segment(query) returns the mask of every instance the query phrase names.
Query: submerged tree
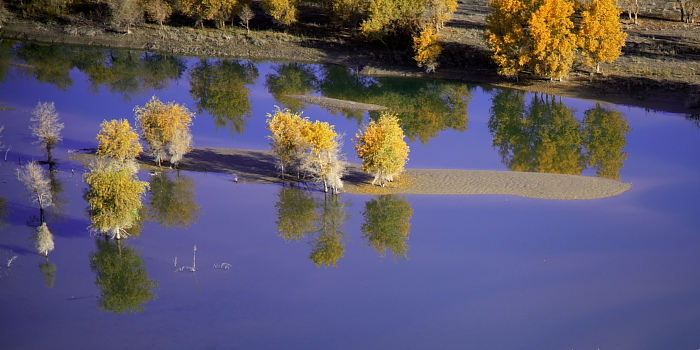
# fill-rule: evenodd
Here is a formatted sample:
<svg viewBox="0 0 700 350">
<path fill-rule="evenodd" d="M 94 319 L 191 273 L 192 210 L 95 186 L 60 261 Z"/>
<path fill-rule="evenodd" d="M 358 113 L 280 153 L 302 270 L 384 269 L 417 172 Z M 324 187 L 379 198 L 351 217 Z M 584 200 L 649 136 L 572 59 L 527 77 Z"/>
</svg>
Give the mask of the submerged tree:
<svg viewBox="0 0 700 350">
<path fill-rule="evenodd" d="M 143 195 L 148 187 L 148 183 L 138 180 L 135 175 L 135 164 L 124 164 L 111 160 L 99 159 L 89 165 L 91 170 L 83 176 L 90 188 L 87 197 L 90 209 L 92 223 L 90 228 L 99 233 L 107 235 L 117 239 L 128 236 L 127 230 L 133 226 L 139 221 Z"/>
<path fill-rule="evenodd" d="M 35 238 L 35 248 L 38 253 L 48 257 L 49 252 L 54 251 L 54 243 L 53 236 L 47 226 L 45 222 L 41 222 L 43 223 L 37 227 L 37 232 Z"/>
<path fill-rule="evenodd" d="M 372 246 L 383 258 L 388 250 L 395 257 L 401 257 L 407 259 L 408 241 L 411 225 L 410 221 L 413 215 L 413 210 L 410 204 L 406 198 L 402 196 L 390 195 L 381 195 L 365 203 L 365 210 L 363 214 L 365 221 L 362 226 L 362 237 L 367 240 L 366 245 Z"/>
<path fill-rule="evenodd" d="M 143 107 L 139 106 L 135 107 L 137 124 L 141 131 L 143 139 L 148 143 L 149 149 L 159 166 L 161 165 L 161 161 L 170 156 L 171 164 L 176 166 L 183 155 L 191 149 L 192 145 L 192 139 L 189 135 L 194 115 L 184 106 L 173 102 L 165 103 L 162 102 L 154 95 L 149 102 Z"/>
<path fill-rule="evenodd" d="M 44 262 L 39 264 L 39 269 L 41 270 L 44 280 L 44 282 L 47 288 L 53 288 L 55 285 L 57 268 L 55 264 L 46 259 Z"/>
<path fill-rule="evenodd" d="M 46 150 L 49 164 L 53 161 L 52 156 L 52 150 L 55 145 L 63 139 L 60 133 L 64 126 L 64 124 L 59 122 L 59 116 L 55 109 L 54 103 L 45 103 L 39 102 L 33 112 L 34 118 L 33 116 L 30 120 L 35 123 L 30 126 L 33 137 L 34 135 L 37 139 L 36 143 L 41 145 Z"/>
<path fill-rule="evenodd" d="M 372 185 L 378 182 L 382 187 L 388 182 L 393 181 L 393 177 L 403 172 L 406 163 L 408 159 L 409 147 L 404 140 L 405 136 L 403 131 L 396 116 L 389 113 L 383 113 L 378 122 L 372 121 L 361 131 L 356 136 L 356 144 L 355 148 L 359 156 L 363 161 L 362 170 L 375 176 Z"/>
<path fill-rule="evenodd" d="M 144 311 L 146 303 L 157 298 L 154 292 L 159 283 L 150 278 L 144 264 L 143 258 L 132 247 L 122 246 L 121 242 L 103 239 L 96 239 L 97 251 L 90 256 L 92 270 L 96 273 L 96 285 L 100 288 L 101 294 L 98 304 L 102 310 L 115 313 L 131 313 Z"/>
<path fill-rule="evenodd" d="M 39 204 L 40 214 L 40 221 L 44 222 L 44 210 L 53 204 L 53 199 L 50 181 L 43 168 L 37 162 L 31 162 L 17 170 L 18 178 L 25 186 L 30 194 L 32 202 Z"/>
</svg>

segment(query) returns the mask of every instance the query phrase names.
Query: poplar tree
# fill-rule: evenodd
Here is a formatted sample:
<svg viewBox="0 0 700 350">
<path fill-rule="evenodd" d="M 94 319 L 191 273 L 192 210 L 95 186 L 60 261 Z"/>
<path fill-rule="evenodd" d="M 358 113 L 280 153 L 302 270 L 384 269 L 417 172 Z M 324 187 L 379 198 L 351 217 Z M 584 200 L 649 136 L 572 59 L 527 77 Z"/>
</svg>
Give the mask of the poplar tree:
<svg viewBox="0 0 700 350">
<path fill-rule="evenodd" d="M 261 0 L 260 4 L 262 8 L 278 22 L 283 25 L 287 26 L 297 22 L 298 10 L 298 0 Z"/>
<path fill-rule="evenodd" d="M 375 176 L 372 184 L 378 183 L 383 187 L 388 182 L 393 181 L 393 177 L 401 173 L 408 159 L 409 147 L 404 140 L 405 136 L 402 128 L 399 123 L 398 117 L 390 113 L 383 112 L 378 121 L 372 121 L 361 131 L 356 136 L 356 143 L 355 148 L 359 156 L 363 161 L 362 170 Z"/>
<path fill-rule="evenodd" d="M 622 29 L 619 19 L 622 10 L 616 6 L 616 0 L 593 0 L 589 3 L 585 4 L 583 8 L 581 25 L 579 33 L 579 42 L 585 62 L 592 67 L 595 67 L 596 72 L 600 73 L 600 63 L 605 62 L 614 62 L 622 53 L 622 48 L 625 44 L 625 40 L 627 35 Z"/>
<path fill-rule="evenodd" d="M 577 39 L 573 30 L 574 26 L 573 19 L 574 5 L 572 0 L 543 0 L 541 4 L 533 14 L 529 21 L 530 34 L 533 44 L 532 51 L 534 72 L 540 75 L 560 80 L 570 72 L 577 47 Z"/>
<path fill-rule="evenodd" d="M 103 121 L 100 132 L 97 136 L 98 142 L 97 156 L 113 158 L 123 162 L 128 159 L 133 159 L 139 156 L 143 149 L 139 141 L 139 136 L 126 119 Z"/>
<path fill-rule="evenodd" d="M 195 116 L 187 107 L 173 102 L 163 103 L 154 95 L 149 102 L 143 107 L 139 106 L 135 107 L 137 125 L 141 131 L 143 139 L 148 143 L 149 149 L 159 166 L 163 160 L 170 156 L 170 163 L 176 166 L 184 154 L 190 151 L 193 145 L 192 138 L 190 134 L 190 128 L 192 124 L 192 120 Z"/>
</svg>

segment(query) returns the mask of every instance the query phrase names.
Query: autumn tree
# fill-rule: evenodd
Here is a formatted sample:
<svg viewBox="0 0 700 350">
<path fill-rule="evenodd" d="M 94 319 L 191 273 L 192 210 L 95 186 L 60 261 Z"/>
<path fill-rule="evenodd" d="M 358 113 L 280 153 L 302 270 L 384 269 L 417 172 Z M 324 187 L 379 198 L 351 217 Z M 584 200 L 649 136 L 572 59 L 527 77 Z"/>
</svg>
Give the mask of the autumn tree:
<svg viewBox="0 0 700 350">
<path fill-rule="evenodd" d="M 395 257 L 407 258 L 407 252 L 409 248 L 408 241 L 413 213 L 411 205 L 405 197 L 393 195 L 384 195 L 376 197 L 365 203 L 365 209 L 362 214 L 365 220 L 362 226 L 362 237 L 367 241 L 365 245 L 373 247 L 383 258 L 388 250 Z"/>
<path fill-rule="evenodd" d="M 621 9 L 617 7 L 615 0 L 592 0 L 583 6 L 582 18 L 579 33 L 579 44 L 582 50 L 582 54 L 587 64 L 595 68 L 596 72 L 600 72 L 600 62 L 614 62 L 622 53 L 622 48 L 625 44 L 625 40 L 627 35 L 622 29 L 619 19 Z"/>
<path fill-rule="evenodd" d="M 241 9 L 238 14 L 241 24 L 245 29 L 246 27 L 246 34 L 250 35 L 250 21 L 255 17 L 255 13 L 252 10 L 249 4 L 245 4 Z"/>
<path fill-rule="evenodd" d="M 101 293 L 98 304 L 102 310 L 115 313 L 131 313 L 144 311 L 146 303 L 157 298 L 154 290 L 159 286 L 158 282 L 151 279 L 145 266 L 143 258 L 133 247 L 123 246 L 120 241 L 116 242 L 99 238 L 96 242 L 98 250 L 90 255 L 91 268 L 96 274 L 96 284 L 99 288 Z"/>
<path fill-rule="evenodd" d="M 34 116 L 30 120 L 35 123 L 30 126 L 33 136 L 37 138 L 36 143 L 42 146 L 46 150 L 49 164 L 53 161 L 52 156 L 53 147 L 62 140 L 61 131 L 64 127 L 64 124 L 59 121 L 59 116 L 55 109 L 54 103 L 45 103 L 39 102 L 32 113 Z"/>
<path fill-rule="evenodd" d="M 165 103 L 161 102 L 157 97 L 153 96 L 149 102 L 143 107 L 137 106 L 135 109 L 137 125 L 141 131 L 142 138 L 147 142 L 149 149 L 159 166 L 169 155 L 171 164 L 176 166 L 184 154 L 190 151 L 193 144 L 190 132 L 192 121 L 195 115 L 184 106 L 173 102 Z"/>
<path fill-rule="evenodd" d="M 89 191 L 86 196 L 89 204 L 92 223 L 90 227 L 93 231 L 110 236 L 117 239 L 128 236 L 128 230 L 139 221 L 142 204 L 142 198 L 148 187 L 148 183 L 141 181 L 135 176 L 136 170 L 136 164 L 122 163 L 107 159 L 98 159 L 89 165 L 90 171 L 84 175 L 84 180 L 89 186 Z"/>
<path fill-rule="evenodd" d="M 139 141 L 139 136 L 129 123 L 128 120 L 123 119 L 121 120 L 102 121 L 101 126 L 101 130 L 97 136 L 98 142 L 98 146 L 97 155 L 103 157 L 113 158 L 123 162 L 126 160 L 133 159 L 139 156 L 143 149 Z"/>
<path fill-rule="evenodd" d="M 260 4 L 264 11 L 275 19 L 279 23 L 286 26 L 293 24 L 298 20 L 298 0 L 261 0 Z"/>
<path fill-rule="evenodd" d="M 53 204 L 53 199 L 50 180 L 42 166 L 35 162 L 31 162 L 17 170 L 18 179 L 23 183 L 30 194 L 32 202 L 38 204 L 40 209 L 40 221 L 44 222 L 44 210 Z"/>
<path fill-rule="evenodd" d="M 45 222 L 41 222 L 43 223 L 37 227 L 37 232 L 35 238 L 35 248 L 39 254 L 43 255 L 48 256 L 49 252 L 54 251 L 54 243 L 53 236 L 47 226 Z"/>
<path fill-rule="evenodd" d="M 419 67 L 424 67 L 427 72 L 434 72 L 438 65 L 438 58 L 442 52 L 442 48 L 439 42 L 436 29 L 432 26 L 429 26 L 424 29 L 418 35 L 413 38 L 414 42 L 414 46 L 413 46 L 415 54 L 414 58 Z"/>
<path fill-rule="evenodd" d="M 307 145 L 302 131 L 307 124 L 312 123 L 306 118 L 302 118 L 300 114 L 294 113 L 287 109 L 281 110 L 277 109 L 274 114 L 267 114 L 267 125 L 272 134 L 269 136 L 271 149 L 275 154 L 277 158 L 277 164 L 282 176 L 287 172 L 300 171 L 300 165 L 301 155 Z"/>
<path fill-rule="evenodd" d="M 404 140 L 405 136 L 398 119 L 395 115 L 389 113 L 383 112 L 378 121 L 372 121 L 361 131 L 356 136 L 356 143 L 355 148 L 359 156 L 363 161 L 362 170 L 375 176 L 372 184 L 379 183 L 382 187 L 388 182 L 393 181 L 393 177 L 401 173 L 408 159 L 409 147 Z"/>
<path fill-rule="evenodd" d="M 144 20 L 144 10 L 140 1 L 138 0 L 108 0 L 107 3 L 111 13 L 111 24 L 116 29 L 120 29 L 125 28 L 125 32 L 131 34 L 131 27 L 135 25 L 142 24 Z"/>
<path fill-rule="evenodd" d="M 333 126 L 326 122 L 316 121 L 312 123 L 306 123 L 302 129 L 302 137 L 304 144 L 304 148 L 301 154 L 300 165 L 301 171 L 313 180 L 324 184 L 324 192 L 328 192 L 330 188 L 334 193 L 338 193 L 343 186 L 341 178 L 345 175 L 345 164 L 340 149 L 342 144 L 339 136 L 335 131 Z"/>
<path fill-rule="evenodd" d="M 172 14 L 173 10 L 170 4 L 163 0 L 141 0 L 143 9 L 147 20 L 157 23 L 162 26 L 165 21 L 169 19 Z"/>
<path fill-rule="evenodd" d="M 183 0 L 181 2 L 182 9 L 185 14 L 192 16 L 198 16 L 204 19 L 217 21 L 216 22 L 219 27 L 225 27 L 225 22 L 229 20 L 239 13 L 244 6 L 250 6 L 250 0 Z"/>
<path fill-rule="evenodd" d="M 505 75 L 515 75 L 522 71 L 531 71 L 539 75 L 560 80 L 568 74 L 571 68 L 577 47 L 577 43 L 573 21 L 574 5 L 572 0 L 492 0 L 491 4 L 493 11 L 487 18 L 488 27 L 487 36 L 487 43 L 492 51 L 492 57 L 499 67 L 499 73 Z"/>
</svg>

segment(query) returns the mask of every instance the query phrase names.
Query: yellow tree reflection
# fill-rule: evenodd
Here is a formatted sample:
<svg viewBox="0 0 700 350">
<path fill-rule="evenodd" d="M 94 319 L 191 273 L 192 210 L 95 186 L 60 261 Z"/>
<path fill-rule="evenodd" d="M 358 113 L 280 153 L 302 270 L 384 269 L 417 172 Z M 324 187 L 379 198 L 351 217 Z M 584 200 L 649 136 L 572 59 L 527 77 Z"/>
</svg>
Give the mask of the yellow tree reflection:
<svg viewBox="0 0 700 350">
<path fill-rule="evenodd" d="M 624 116 L 624 114 L 614 109 L 606 108 L 597 103 L 595 108 L 590 109 L 585 112 L 585 145 L 587 152 L 588 165 L 595 169 L 597 176 L 614 179 L 620 179 L 620 172 L 624 164 L 624 160 L 628 159 L 628 154 L 623 151 L 627 143 L 627 134 L 632 131 L 628 121 Z"/>
<path fill-rule="evenodd" d="M 265 85 L 278 103 L 295 112 L 301 111 L 304 107 L 304 103 L 298 99 L 285 96 L 288 95 L 306 95 L 315 91 L 317 81 L 314 69 L 312 65 L 300 63 L 284 63 L 280 64 L 274 64 L 271 68 L 275 71 L 266 75 Z"/>
<path fill-rule="evenodd" d="M 146 303 L 157 298 L 154 292 L 159 283 L 150 278 L 144 264 L 142 256 L 131 247 L 123 246 L 121 242 L 108 239 L 96 239 L 97 251 L 90 255 L 91 268 L 96 274 L 96 285 L 100 288 L 101 294 L 98 304 L 101 310 L 116 313 L 131 313 L 144 311 Z"/>
<path fill-rule="evenodd" d="M 409 202 L 405 197 L 396 195 L 384 195 L 376 197 L 365 203 L 365 210 L 363 214 L 365 221 L 361 229 L 363 233 L 362 236 L 366 241 L 366 245 L 375 249 L 382 257 L 386 256 L 387 251 L 391 253 L 395 258 L 399 257 L 407 259 L 407 252 L 409 248 L 408 242 L 411 226 L 410 221 L 413 215 L 413 210 Z"/>
<path fill-rule="evenodd" d="M 207 112 L 214 117 L 217 128 L 229 125 L 232 137 L 235 133 L 243 133 L 246 127 L 247 122 L 252 116 L 252 108 L 249 88 L 245 86 L 254 84 L 259 74 L 257 68 L 253 63 L 234 60 L 216 60 L 202 59 L 193 66 L 190 72 L 190 93 L 196 104 L 199 113 Z"/>
<path fill-rule="evenodd" d="M 317 235 L 312 244 L 313 249 L 310 258 L 318 267 L 337 267 L 337 262 L 345 255 L 345 243 L 343 239 L 345 235 L 342 228 L 347 218 L 346 207 L 346 203 L 341 200 L 341 195 L 334 195 L 324 194 L 324 198 L 322 204 L 322 211 L 316 224 L 316 229 Z"/>
<path fill-rule="evenodd" d="M 281 187 L 276 205 L 278 220 L 277 219 L 278 235 L 288 241 L 300 241 L 314 230 L 314 223 L 318 217 L 316 202 L 311 192 L 295 187 L 286 185 Z"/>
<path fill-rule="evenodd" d="M 149 219 L 167 228 L 176 227 L 187 227 L 198 219 L 200 212 L 200 207 L 196 200 L 194 180 L 179 172 L 171 172 L 161 171 L 153 175 L 150 182 Z"/>
</svg>

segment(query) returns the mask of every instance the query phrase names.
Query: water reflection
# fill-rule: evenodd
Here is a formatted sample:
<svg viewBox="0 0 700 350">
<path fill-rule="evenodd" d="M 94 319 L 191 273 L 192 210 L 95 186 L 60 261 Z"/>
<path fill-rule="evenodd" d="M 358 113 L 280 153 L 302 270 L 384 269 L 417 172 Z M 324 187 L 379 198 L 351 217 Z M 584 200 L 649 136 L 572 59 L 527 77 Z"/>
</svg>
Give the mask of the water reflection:
<svg viewBox="0 0 700 350">
<path fill-rule="evenodd" d="M 287 95 L 307 95 L 314 92 L 318 81 L 316 75 L 316 70 L 314 65 L 299 63 L 284 63 L 280 64 L 273 64 L 272 69 L 275 73 L 270 73 L 265 76 L 265 85 L 271 94 L 280 105 L 289 109 L 294 112 L 298 112 L 305 108 L 304 103 L 296 98 L 287 97 Z"/>
<path fill-rule="evenodd" d="M 4 228 L 5 224 L 5 220 L 8 215 L 9 211 L 9 207 L 7 204 L 7 199 L 1 196 L 0 197 L 0 229 Z"/>
<path fill-rule="evenodd" d="M 310 237 L 312 250 L 309 259 L 319 267 L 336 267 L 338 261 L 345 255 L 345 242 L 343 241 L 345 234 L 342 230 L 344 224 L 348 219 L 346 208 L 349 204 L 341 200 L 341 195 L 332 195 L 324 194 L 319 200 L 315 197 L 317 193 L 293 186 L 281 186 L 276 205 L 278 218 L 277 223 L 279 235 L 287 241 L 300 241 L 306 237 Z"/>
<path fill-rule="evenodd" d="M 200 207 L 196 200 L 194 180 L 178 171 L 173 172 L 161 171 L 153 174 L 150 183 L 150 196 L 148 208 L 148 215 L 149 219 L 167 228 L 178 227 L 187 227 L 198 219 L 200 212 Z"/>
<path fill-rule="evenodd" d="M 134 248 L 124 245 L 119 241 L 108 239 L 96 239 L 97 252 L 90 254 L 91 268 L 96 274 L 96 284 L 101 292 L 101 296 L 97 303 L 102 310 L 115 313 L 131 313 L 144 311 L 146 303 L 157 298 L 154 292 L 159 283 L 150 278 L 144 264 L 142 256 Z"/>
<path fill-rule="evenodd" d="M 214 117 L 216 126 L 220 127 L 229 126 L 232 137 L 236 133 L 244 133 L 247 123 L 246 119 L 252 118 L 252 108 L 250 96 L 250 89 L 245 86 L 254 84 L 259 75 L 258 69 L 253 63 L 236 60 L 202 59 L 191 68 L 190 74 L 191 94 L 196 104 L 199 113 L 207 112 Z"/>
<path fill-rule="evenodd" d="M 39 264 L 39 268 L 42 274 L 46 288 L 52 288 L 55 286 L 56 278 L 56 274 L 57 268 L 55 264 L 50 262 L 47 257 L 46 261 Z"/>
<path fill-rule="evenodd" d="M 101 87 L 105 86 L 110 92 L 121 95 L 127 100 L 154 89 L 160 90 L 170 86 L 170 81 L 180 79 L 186 68 L 184 59 L 179 57 L 131 50 L 117 50 L 83 47 L 77 47 L 31 43 L 21 43 L 14 48 L 15 57 L 23 62 L 17 65 L 25 75 L 33 77 L 40 82 L 51 84 L 64 91 L 68 90 L 74 83 L 69 74 L 73 68 L 77 68 L 86 75 L 91 83 L 91 89 L 95 92 L 99 92 Z"/>
<path fill-rule="evenodd" d="M 365 211 L 363 212 L 364 222 L 362 226 L 362 238 L 366 240 L 366 245 L 372 247 L 384 258 L 389 251 L 394 257 L 408 258 L 407 253 L 409 249 L 408 241 L 411 228 L 410 221 L 413 215 L 413 209 L 406 197 L 397 195 L 380 195 L 365 203 Z"/>
<path fill-rule="evenodd" d="M 488 125 L 494 139 L 493 144 L 498 150 L 504 164 L 516 171 L 554 173 L 580 175 L 588 164 L 595 169 L 598 176 L 619 179 L 623 162 L 628 156 L 622 151 L 626 144 L 626 136 L 631 130 L 623 114 L 614 110 L 604 108 L 599 105 L 585 112 L 586 117 L 583 123 L 577 120 L 572 109 L 553 96 L 536 93 L 526 107 L 525 92 L 512 90 L 500 90 L 494 94 Z"/>
</svg>

